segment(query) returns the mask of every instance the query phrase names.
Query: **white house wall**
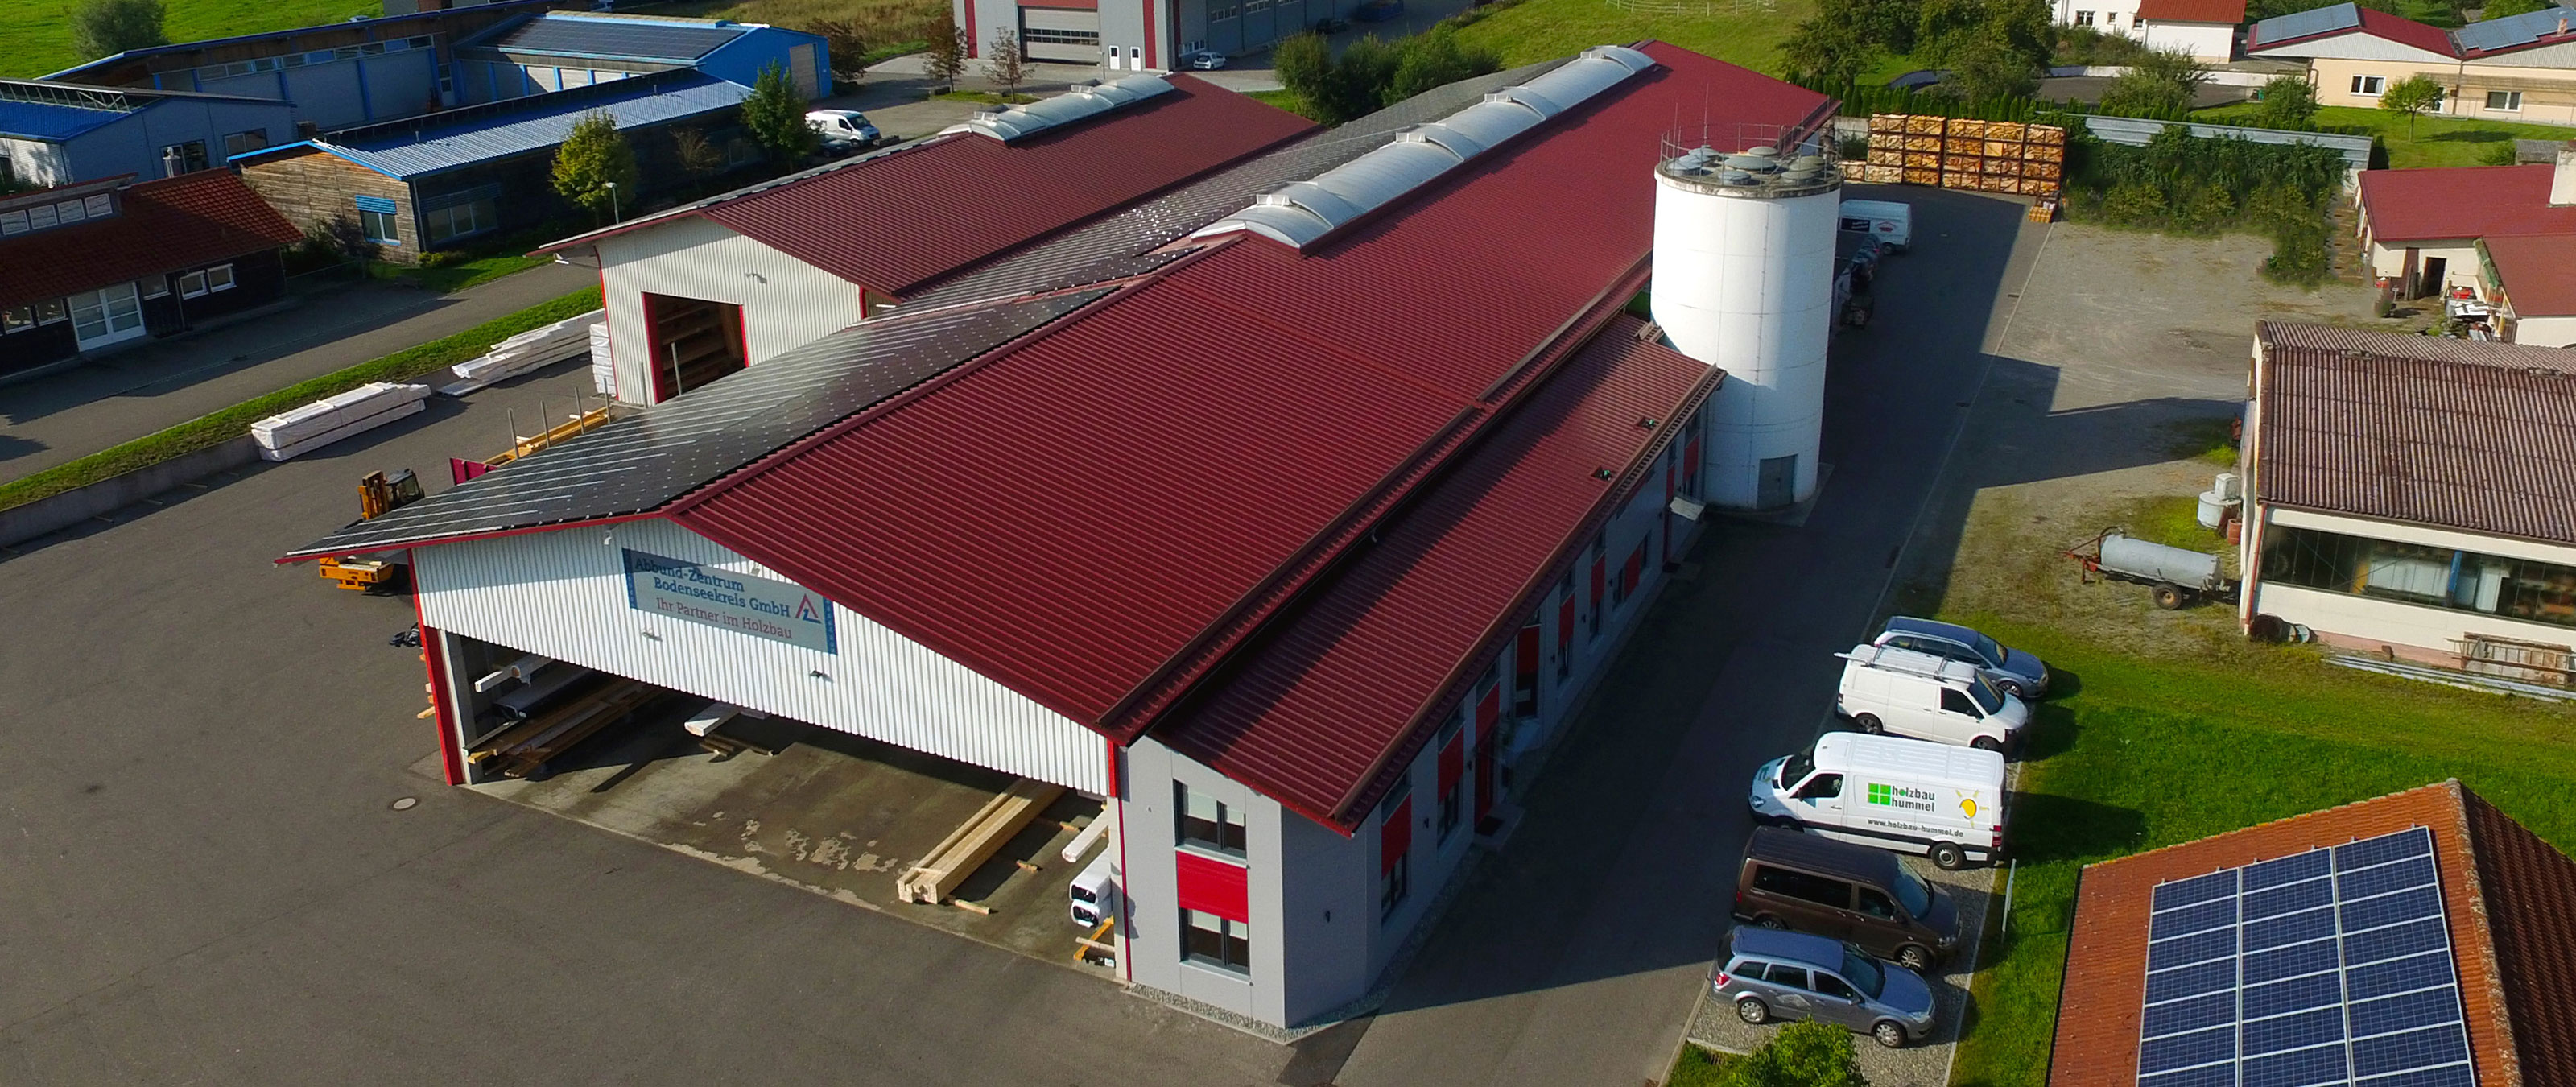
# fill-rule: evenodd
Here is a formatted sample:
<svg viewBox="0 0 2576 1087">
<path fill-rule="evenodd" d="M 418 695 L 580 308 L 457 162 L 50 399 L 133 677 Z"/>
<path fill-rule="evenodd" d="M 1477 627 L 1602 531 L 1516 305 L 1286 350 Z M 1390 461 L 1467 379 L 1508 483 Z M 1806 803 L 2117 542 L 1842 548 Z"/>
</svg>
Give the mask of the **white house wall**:
<svg viewBox="0 0 2576 1087">
<path fill-rule="evenodd" d="M 2437 654 L 2456 653 L 2455 641 L 2472 634 L 2560 645 L 2576 643 L 2576 628 L 2535 623 L 2472 611 L 2404 603 L 2373 597 L 2263 581 L 2257 583 L 2244 610 L 2246 615 L 2271 614 L 2318 631 L 2360 641 L 2415 648 Z M 2266 506 L 2261 510 L 2267 524 L 2565 565 L 2576 565 L 2576 548 L 2416 525 L 2378 521 Z"/>
<path fill-rule="evenodd" d="M 2516 321 L 2513 334 L 2513 342 L 2526 345 L 2554 347 L 2576 347 L 2576 316 L 2523 317 Z"/>
<path fill-rule="evenodd" d="M 413 565 L 423 622 L 431 627 L 772 714 L 1083 791 L 1104 794 L 1109 788 L 1106 738 L 844 607 L 833 606 L 838 653 L 827 653 L 631 608 L 621 552 L 624 548 L 781 582 L 791 580 L 669 521 L 655 519 L 417 548 Z"/>
<path fill-rule="evenodd" d="M 1149 737 L 1132 744 L 1124 754 L 1120 845 L 1125 855 L 1127 913 L 1122 952 L 1131 981 L 1266 1022 L 1284 1025 L 1288 1014 L 1286 978 L 1293 965 L 1281 909 L 1286 873 L 1279 850 L 1282 819 L 1304 821 L 1242 784 L 1177 753 Z M 1209 796 L 1246 816 L 1246 858 L 1205 855 L 1247 867 L 1251 966 L 1248 976 L 1183 960 L 1175 857 L 1180 851 L 1173 782 Z M 1307 970 L 1309 949 L 1296 947 L 1293 970 Z"/>
<path fill-rule="evenodd" d="M 2455 63 L 2457 58 L 2368 34 L 2352 33 L 2317 41 L 2297 43 L 2276 49 L 2261 50 L 2249 55 L 2265 58 L 2288 58 L 2405 61 L 2448 64 Z"/>
<path fill-rule="evenodd" d="M 51 187 L 70 184 L 79 179 L 73 177 L 67 164 L 68 158 L 61 144 L 35 140 L 12 138 L 0 138 L 0 154 L 5 154 L 12 174 L 20 182 L 39 187 Z"/>
<path fill-rule="evenodd" d="M 632 403 L 651 403 L 650 341 L 641 296 L 647 292 L 741 305 L 748 361 L 752 365 L 857 323 L 863 316 L 860 287 L 703 217 L 691 215 L 678 217 L 631 233 L 609 237 L 597 242 L 618 399 Z"/>
<path fill-rule="evenodd" d="M 2161 21 L 2147 24 L 2143 41 L 2149 48 L 2183 52 L 2198 59 L 2220 61 L 2231 60 L 2234 48 L 2236 27 L 2229 25 Z"/>
</svg>

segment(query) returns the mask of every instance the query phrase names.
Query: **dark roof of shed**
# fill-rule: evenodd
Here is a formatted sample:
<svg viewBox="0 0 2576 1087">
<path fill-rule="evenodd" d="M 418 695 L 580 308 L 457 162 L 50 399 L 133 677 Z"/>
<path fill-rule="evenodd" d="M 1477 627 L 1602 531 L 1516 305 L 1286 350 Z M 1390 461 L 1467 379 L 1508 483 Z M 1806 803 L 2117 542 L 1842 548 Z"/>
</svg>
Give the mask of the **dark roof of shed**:
<svg viewBox="0 0 2576 1087">
<path fill-rule="evenodd" d="M 0 239 L 0 305 L 15 305 L 69 295 L 168 271 L 212 263 L 296 243 L 303 235 L 229 171 L 209 170 L 130 185 L 116 191 L 117 215 Z"/>
<path fill-rule="evenodd" d="M 2576 545 L 2576 372 L 2568 367 L 2576 352 L 2490 343 L 2474 354 L 2412 345 L 2435 338 L 2391 335 L 2350 349 L 2304 346 L 2268 339 L 2258 375 L 2260 427 L 2255 475 L 2256 497 L 2265 503 Z M 2266 322 L 2264 335 L 2285 326 Z"/>
<path fill-rule="evenodd" d="M 2136 1087 L 2152 892 L 2161 883 L 2419 826 L 2430 830 L 2478 1083 L 2576 1084 L 2576 1034 L 2563 1012 L 2576 995 L 2576 969 L 2564 950 L 2576 936 L 2566 905 L 2576 890 L 2576 863 L 2503 815 L 2454 780 L 2327 809 L 2088 866 L 2082 872 L 2048 1078 L 2051 1087 Z"/>
</svg>

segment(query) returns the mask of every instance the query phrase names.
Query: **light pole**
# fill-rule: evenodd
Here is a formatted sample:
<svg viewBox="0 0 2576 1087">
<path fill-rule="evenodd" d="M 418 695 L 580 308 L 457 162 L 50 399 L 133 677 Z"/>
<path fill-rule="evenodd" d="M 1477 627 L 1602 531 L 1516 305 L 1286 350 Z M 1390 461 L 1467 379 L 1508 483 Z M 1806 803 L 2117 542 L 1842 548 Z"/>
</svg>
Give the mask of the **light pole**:
<svg viewBox="0 0 2576 1087">
<path fill-rule="evenodd" d="M 613 224 L 622 223 L 622 216 L 619 211 L 619 203 L 617 195 L 617 182 L 609 181 L 604 183 L 612 200 L 612 218 Z"/>
</svg>

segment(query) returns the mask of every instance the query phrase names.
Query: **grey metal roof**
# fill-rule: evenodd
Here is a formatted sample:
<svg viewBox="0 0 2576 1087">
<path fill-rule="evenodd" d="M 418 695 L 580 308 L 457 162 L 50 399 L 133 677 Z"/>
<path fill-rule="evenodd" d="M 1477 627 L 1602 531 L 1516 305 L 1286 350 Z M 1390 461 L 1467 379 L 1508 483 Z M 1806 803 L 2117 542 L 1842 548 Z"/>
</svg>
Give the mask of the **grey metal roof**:
<svg viewBox="0 0 2576 1087">
<path fill-rule="evenodd" d="M 2366 345 L 2363 349 L 2339 349 L 2282 342 L 2309 338 L 2299 326 L 2265 323 L 2261 332 L 2270 340 L 2262 364 L 2256 498 L 2265 503 L 2576 545 L 2576 372 L 2541 361 L 2568 351 L 2487 343 L 2473 360 L 2418 336 L 2323 340 Z M 2384 347 L 2404 354 L 2372 354 L 2366 347 Z"/>
<path fill-rule="evenodd" d="M 2238 138 L 2260 143 L 2283 144 L 2310 144 L 2335 149 L 2344 156 L 2351 170 L 2368 169 L 2372 137 L 2191 123 L 2186 125 L 2193 136 Z M 2084 119 L 2086 127 L 2097 137 L 2107 142 L 2142 147 L 2172 122 L 2144 119 L 2087 115 Z"/>
<path fill-rule="evenodd" d="M 682 70 L 516 99 L 485 106 L 336 132 L 313 144 L 388 175 L 407 179 L 561 144 L 581 117 L 599 109 L 612 113 L 620 130 L 684 119 L 740 105 L 752 89 L 692 71 Z"/>
<path fill-rule="evenodd" d="M 1449 115 L 1481 101 L 1485 95 L 1541 75 L 1565 63 L 1558 59 L 1446 85 L 1332 129 L 1324 130 L 1169 193 L 916 292 L 900 307 L 911 311 L 1119 279 L 1148 271 L 1178 256 L 1152 252 L 1240 208 L 1259 195 L 1287 183 L 1314 176 L 1392 142 L 1402 130 Z"/>
<path fill-rule="evenodd" d="M 289 554 L 288 558 L 357 553 L 489 533 L 644 513 L 1056 319 L 1109 292 L 1104 289 L 988 306 L 872 320 L 741 370 L 680 397 L 639 411 L 592 432 L 372 520 L 357 522 Z"/>
<path fill-rule="evenodd" d="M 2299 38 L 2361 26 L 2358 4 L 2346 2 L 2329 7 L 2312 9 L 2262 20 L 2256 23 L 2250 41 L 2259 47 Z"/>
<path fill-rule="evenodd" d="M 618 18 L 551 12 L 520 22 L 500 27 L 462 43 L 460 47 L 482 47 L 522 54 L 685 63 L 699 58 L 747 33 L 751 27 L 688 21 Z"/>
<path fill-rule="evenodd" d="M 2576 24 L 2576 11 L 2563 5 L 2534 12 L 2471 23 L 2451 33 L 2452 38 L 2462 50 L 2490 50 L 2510 48 L 2530 44 L 2544 37 L 2554 35 L 2562 21 Z"/>
</svg>

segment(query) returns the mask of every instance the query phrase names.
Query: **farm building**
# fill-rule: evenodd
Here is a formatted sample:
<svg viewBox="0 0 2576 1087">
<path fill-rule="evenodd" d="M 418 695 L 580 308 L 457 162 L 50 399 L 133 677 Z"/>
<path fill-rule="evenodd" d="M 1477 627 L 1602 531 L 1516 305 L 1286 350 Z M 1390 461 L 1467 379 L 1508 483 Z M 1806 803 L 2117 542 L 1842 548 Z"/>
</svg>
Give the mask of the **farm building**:
<svg viewBox="0 0 2576 1087">
<path fill-rule="evenodd" d="M 25 375 L 149 337 L 168 336 L 276 301 L 283 295 L 284 277 L 278 251 L 302 236 L 227 171 L 205 171 L 147 182 L 118 177 L 0 197 L 0 380 Z"/>
<path fill-rule="evenodd" d="M 2321 105 L 2373 108 L 2388 87 L 2418 74 L 2432 77 L 2444 90 L 2439 113 L 2541 124 L 2576 123 L 2576 30 L 2570 30 L 2576 9 L 2560 6 L 2476 22 L 2455 30 L 2446 30 L 2350 2 L 2265 19 L 2252 27 L 2244 49 L 2247 58 L 2304 60 Z"/>
<path fill-rule="evenodd" d="M 2576 354 L 2564 350 L 2264 321 L 2257 334 L 2246 442 L 2243 622 L 2265 614 L 2309 627 L 2328 644 L 2427 663 L 2563 683 L 2576 672 L 2576 455 Z"/>
<path fill-rule="evenodd" d="M 295 130 L 291 107 L 277 101 L 224 95 L 98 87 L 43 81 L 0 79 L 0 182 L 49 187 L 123 175 L 152 178 L 221 166 L 230 155 L 293 139 Z"/>
<path fill-rule="evenodd" d="M 2363 171 L 2357 195 L 2362 237 L 2372 271 L 2404 298 L 2446 295 L 2461 287 L 2483 294 L 2488 286 L 2477 247 L 2480 239 L 2530 235 L 2576 236 L 2576 143 L 2562 144 L 2555 164 Z"/>
<path fill-rule="evenodd" d="M 1125 982 L 1276 1027 L 1317 1021 L 1367 992 L 1431 909 L 1478 837 L 1505 827 L 1536 752 L 1564 726 L 1693 540 L 1705 497 L 1794 502 L 1812 493 L 1840 175 L 1798 155 L 1829 140 L 1830 98 L 1654 41 L 1452 85 L 1325 133 L 1285 121 L 1208 160 L 1156 161 L 1153 178 L 1085 176 L 1078 201 L 988 185 L 1012 227 L 950 236 L 952 219 L 881 220 L 951 266 L 847 264 L 894 298 L 856 322 L 296 551 L 285 560 L 405 552 L 416 582 L 440 748 L 451 782 L 486 781 L 511 700 L 562 672 L 676 692 L 1097 798 L 1121 904 L 1104 929 Z M 1707 102 L 1744 141 L 1788 149 L 1780 162 L 1658 153 L 1675 112 Z M 918 155 L 920 192 L 954 193 L 949 171 L 1041 150 L 966 131 L 952 161 L 914 150 L 819 177 L 862 178 Z M 1145 118 L 1204 134 L 1189 80 L 1037 139 L 1061 141 Z M 762 278 L 768 245 L 702 248 L 713 278 Z M 1626 315 L 1652 275 L 1657 325 Z M 789 221 L 848 244 L 810 205 Z"/>
</svg>

